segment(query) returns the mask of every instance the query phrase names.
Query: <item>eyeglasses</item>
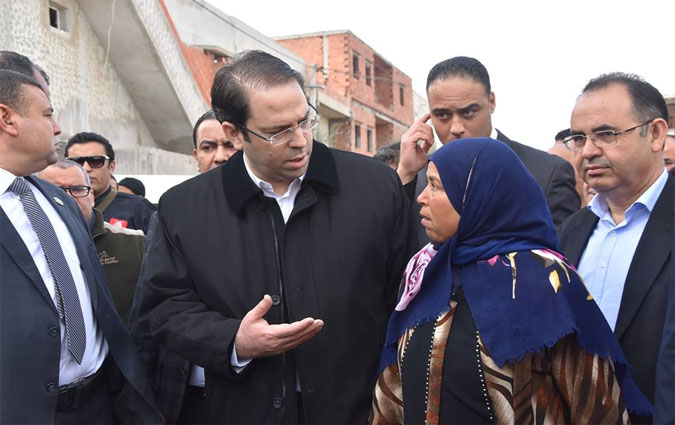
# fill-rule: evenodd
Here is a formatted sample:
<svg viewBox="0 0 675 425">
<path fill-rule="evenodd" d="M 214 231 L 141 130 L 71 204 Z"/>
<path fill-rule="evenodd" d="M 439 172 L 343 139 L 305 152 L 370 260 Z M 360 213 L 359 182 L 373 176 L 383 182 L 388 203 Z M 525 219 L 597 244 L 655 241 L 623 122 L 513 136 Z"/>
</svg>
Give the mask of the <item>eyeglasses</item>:
<svg viewBox="0 0 675 425">
<path fill-rule="evenodd" d="M 237 124 L 238 127 L 264 140 L 269 142 L 274 146 L 289 142 L 293 137 L 295 130 L 299 128 L 303 133 L 308 132 L 315 128 L 318 124 L 321 116 L 314 106 L 307 104 L 310 106 L 312 115 L 299 123 L 298 123 L 297 127 L 291 127 L 277 133 L 268 138 L 259 134 L 240 124 Z"/>
<path fill-rule="evenodd" d="M 104 165 L 106 160 L 111 160 L 107 155 L 97 155 L 95 156 L 83 156 L 67 157 L 66 159 L 76 162 L 83 166 L 85 162 L 89 164 L 90 167 L 95 168 L 100 168 Z"/>
<path fill-rule="evenodd" d="M 66 187 L 62 187 L 63 190 L 70 195 L 75 198 L 84 197 L 88 196 L 91 190 L 91 186 L 81 185 L 76 185 L 74 186 Z"/>
<path fill-rule="evenodd" d="M 595 146 L 601 148 L 616 145 L 618 142 L 617 136 L 621 135 L 643 126 L 650 124 L 653 120 L 652 118 L 648 121 L 627 129 L 618 131 L 610 130 L 597 131 L 588 135 L 579 134 L 575 135 L 571 135 L 563 139 L 562 142 L 568 150 L 575 151 L 583 150 L 587 138 L 589 138 Z"/>
</svg>

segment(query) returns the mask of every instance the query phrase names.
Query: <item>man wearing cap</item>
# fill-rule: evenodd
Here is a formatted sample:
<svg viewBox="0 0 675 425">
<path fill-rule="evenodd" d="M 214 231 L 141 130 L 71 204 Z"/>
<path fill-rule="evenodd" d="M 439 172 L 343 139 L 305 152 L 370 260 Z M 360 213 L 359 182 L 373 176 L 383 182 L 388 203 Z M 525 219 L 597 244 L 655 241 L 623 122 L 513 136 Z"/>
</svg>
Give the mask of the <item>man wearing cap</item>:
<svg viewBox="0 0 675 425">
<path fill-rule="evenodd" d="M 142 197 L 145 197 L 145 187 L 142 181 L 138 179 L 131 177 L 126 177 L 118 182 L 118 192 L 122 192 Z"/>
</svg>

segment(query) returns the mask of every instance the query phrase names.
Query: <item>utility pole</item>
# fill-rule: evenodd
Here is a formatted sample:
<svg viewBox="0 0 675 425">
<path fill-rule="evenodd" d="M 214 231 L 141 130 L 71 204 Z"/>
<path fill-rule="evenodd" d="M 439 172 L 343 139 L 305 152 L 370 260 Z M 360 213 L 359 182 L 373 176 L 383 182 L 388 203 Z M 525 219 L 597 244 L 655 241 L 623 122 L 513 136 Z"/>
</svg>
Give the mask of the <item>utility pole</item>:
<svg viewBox="0 0 675 425">
<path fill-rule="evenodd" d="M 317 65 L 313 64 L 310 67 L 310 84 L 305 87 L 311 89 L 310 96 L 310 103 L 318 110 L 320 105 L 318 103 L 318 89 L 323 89 L 324 87 L 320 85 L 317 85 L 316 80 Z M 317 126 L 313 131 L 313 137 L 316 138 L 319 130 L 320 126 Z M 328 143 L 329 147 L 332 146 L 332 142 L 328 136 Z"/>
</svg>

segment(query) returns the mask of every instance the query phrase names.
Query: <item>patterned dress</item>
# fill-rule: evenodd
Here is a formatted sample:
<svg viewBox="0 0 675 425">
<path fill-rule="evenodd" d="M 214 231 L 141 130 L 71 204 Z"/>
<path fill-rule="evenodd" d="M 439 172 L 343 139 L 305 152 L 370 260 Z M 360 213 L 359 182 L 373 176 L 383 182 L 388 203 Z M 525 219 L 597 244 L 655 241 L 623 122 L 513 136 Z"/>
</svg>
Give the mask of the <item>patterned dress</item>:
<svg viewBox="0 0 675 425">
<path fill-rule="evenodd" d="M 559 339 L 552 347 L 528 354 L 518 361 L 499 367 L 492 359 L 473 323 L 464 297 L 459 298 L 453 297 L 449 310 L 440 314 L 434 322 L 410 328 L 398 340 L 397 362 L 384 369 L 378 378 L 374 391 L 370 423 L 380 424 L 425 423 L 432 424 L 461 422 L 452 417 L 441 417 L 441 411 L 447 416 L 453 416 L 448 408 L 447 379 L 451 369 L 466 367 L 465 377 L 475 372 L 475 393 L 473 399 L 483 401 L 481 416 L 472 417 L 485 419 L 472 423 L 521 424 L 630 424 L 629 418 L 611 360 L 587 353 L 580 347 L 574 334 Z M 450 331 L 460 329 L 459 320 L 466 322 L 467 313 L 474 333 L 470 347 L 453 347 L 447 343 L 453 340 Z M 474 353 L 474 362 L 464 362 L 461 366 L 451 363 L 457 360 L 453 350 L 469 350 Z M 418 386 L 407 382 L 404 390 L 404 380 L 420 382 Z M 468 401 L 472 394 L 461 394 Z M 457 404 L 468 409 L 471 404 Z M 454 413 L 462 418 L 471 416 L 461 416 L 464 412 Z M 452 327 L 456 318 L 457 329 Z M 461 314 L 462 306 L 466 315 Z"/>
</svg>

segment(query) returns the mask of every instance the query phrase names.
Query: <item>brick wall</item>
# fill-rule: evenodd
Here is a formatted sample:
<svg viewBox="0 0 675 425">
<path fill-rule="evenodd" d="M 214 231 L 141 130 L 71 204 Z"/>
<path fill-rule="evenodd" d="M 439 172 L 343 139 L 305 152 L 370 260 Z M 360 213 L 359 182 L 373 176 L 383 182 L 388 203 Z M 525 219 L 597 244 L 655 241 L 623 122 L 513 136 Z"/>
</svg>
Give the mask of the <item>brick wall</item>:
<svg viewBox="0 0 675 425">
<path fill-rule="evenodd" d="M 308 65 L 308 73 L 311 72 L 310 65 L 315 64 L 319 70 L 316 74 L 316 83 L 324 86 L 323 93 L 349 107 L 353 112 L 353 120 L 348 126 L 344 123 L 331 125 L 332 146 L 341 149 L 350 150 L 371 156 L 377 148 L 399 139 L 401 135 L 413 121 L 413 104 L 412 81 L 408 76 L 390 64 L 370 47 L 357 37 L 349 32 L 322 35 L 322 34 L 278 40 L 280 44 L 302 57 Z M 354 133 L 355 125 L 359 125 L 361 129 L 361 147 L 356 149 Z M 376 120 L 373 110 L 390 118 L 395 123 L 384 125 L 384 120 Z M 368 152 L 367 133 L 368 128 L 372 131 L 373 143 L 373 150 Z M 353 62 L 354 52 L 359 56 L 357 75 L 354 75 Z M 324 36 L 328 42 L 328 63 L 324 63 Z M 371 78 L 367 82 L 366 73 L 366 64 L 370 64 Z M 400 86 L 402 87 L 404 100 L 401 106 Z"/>
<path fill-rule="evenodd" d="M 357 104 L 355 104 L 351 107 L 354 113 L 354 125 L 359 125 L 361 128 L 361 148 L 356 148 L 353 142 L 350 151 L 357 152 L 365 155 L 372 156 L 375 152 L 377 147 L 374 147 L 372 151 L 368 151 L 367 138 L 367 130 L 370 129 L 373 133 L 373 140 L 376 141 L 376 118 L 370 111 L 361 107 Z"/>
<path fill-rule="evenodd" d="M 672 97 L 665 97 L 666 102 L 668 110 L 668 115 L 669 119 L 668 120 L 669 128 L 675 128 L 675 96 L 670 96 Z"/>
</svg>

